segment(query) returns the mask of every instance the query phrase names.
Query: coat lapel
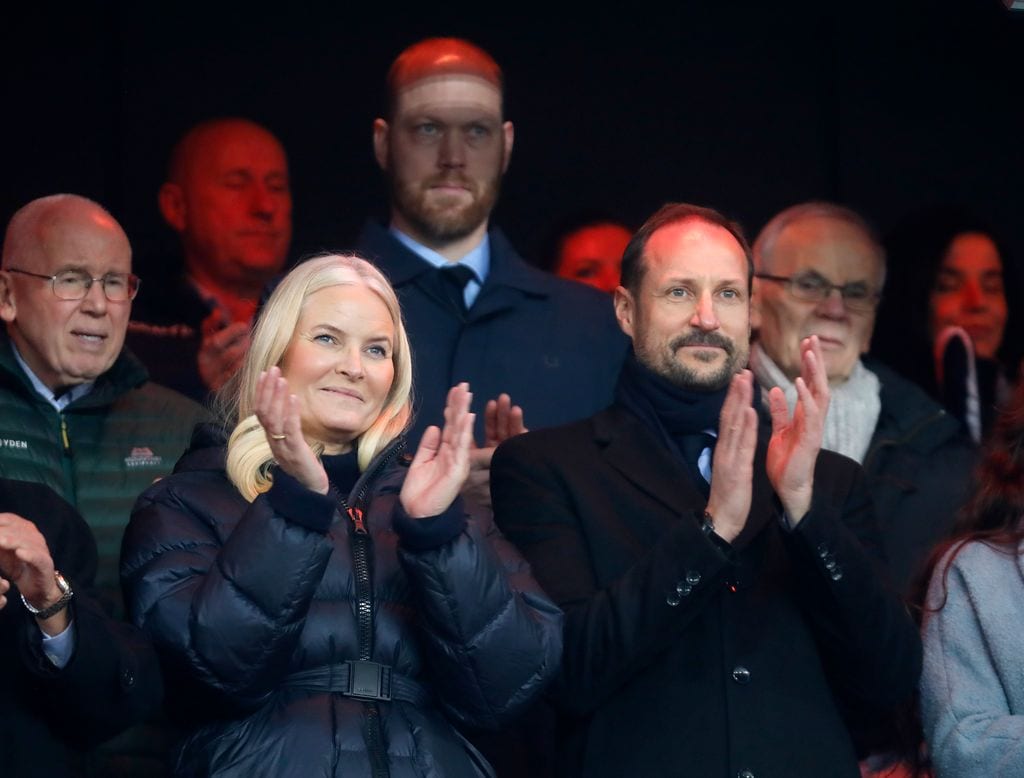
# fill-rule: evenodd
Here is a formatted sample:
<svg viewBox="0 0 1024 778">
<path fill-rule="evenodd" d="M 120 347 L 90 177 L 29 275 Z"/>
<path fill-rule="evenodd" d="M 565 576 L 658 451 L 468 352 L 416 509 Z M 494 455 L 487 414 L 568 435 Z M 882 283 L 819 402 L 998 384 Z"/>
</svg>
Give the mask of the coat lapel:
<svg viewBox="0 0 1024 778">
<path fill-rule="evenodd" d="M 640 490 L 662 503 L 676 516 L 689 511 L 700 511 L 707 502 L 684 469 L 645 426 L 642 421 L 620 407 L 614 406 L 595 418 L 595 440 L 604 447 L 604 455 L 607 462 Z M 733 543 L 736 548 L 745 547 L 769 522 L 777 520 L 780 510 L 777 498 L 766 475 L 767 435 L 761 434 L 754 457 L 754 474 L 750 514 L 743 530 Z"/>
<path fill-rule="evenodd" d="M 595 418 L 595 440 L 604 447 L 604 456 L 609 464 L 640 490 L 662 503 L 677 516 L 689 510 L 700 509 L 706 501 L 683 467 L 651 432 L 647 430 L 643 422 L 621 407 L 614 406 Z"/>
<path fill-rule="evenodd" d="M 490 270 L 478 296 L 469 312 L 469 322 L 484 319 L 510 309 L 522 308 L 524 298 L 545 298 L 550 295 L 552 279 L 541 271 L 527 265 L 518 255 L 500 230 L 492 229 L 489 234 L 490 244 Z"/>
</svg>

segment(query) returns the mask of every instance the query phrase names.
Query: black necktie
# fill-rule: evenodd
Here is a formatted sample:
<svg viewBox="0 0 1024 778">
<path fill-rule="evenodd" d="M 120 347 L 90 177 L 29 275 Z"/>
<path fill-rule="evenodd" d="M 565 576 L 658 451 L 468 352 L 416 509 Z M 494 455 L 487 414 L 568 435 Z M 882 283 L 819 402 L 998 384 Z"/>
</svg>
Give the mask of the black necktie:
<svg viewBox="0 0 1024 778">
<path fill-rule="evenodd" d="M 715 441 L 714 436 L 703 432 L 683 435 L 678 440 L 683 455 L 690 470 L 695 484 L 705 497 L 709 496 L 710 490 L 710 485 L 701 472 L 699 466 L 699 458 L 705 448 L 713 448 Z"/>
<path fill-rule="evenodd" d="M 458 264 L 444 266 L 438 270 L 441 281 L 441 289 L 445 297 L 451 304 L 454 310 L 463 320 L 466 316 L 468 311 L 465 301 L 464 291 L 468 282 L 476 277 L 473 270 L 467 266 Z"/>
</svg>

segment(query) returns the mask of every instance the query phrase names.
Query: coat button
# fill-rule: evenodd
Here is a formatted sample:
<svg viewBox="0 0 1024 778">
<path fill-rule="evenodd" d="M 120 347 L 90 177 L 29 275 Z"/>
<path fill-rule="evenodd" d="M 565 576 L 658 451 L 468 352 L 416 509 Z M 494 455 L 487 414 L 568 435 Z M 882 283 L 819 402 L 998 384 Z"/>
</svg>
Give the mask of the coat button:
<svg viewBox="0 0 1024 778">
<path fill-rule="evenodd" d="M 829 558 L 824 564 L 825 568 L 830 572 L 835 570 L 837 566 L 836 560 Z"/>
<path fill-rule="evenodd" d="M 737 778 L 756 778 L 753 772 L 749 770 L 741 770 L 737 772 Z"/>
<path fill-rule="evenodd" d="M 828 546 L 824 543 L 822 543 L 817 546 L 817 552 L 820 558 L 825 559 L 829 555 L 829 551 Z"/>
<path fill-rule="evenodd" d="M 666 599 L 666 602 L 669 606 L 674 607 L 679 605 L 681 601 L 681 595 L 677 591 L 673 591 L 669 593 Z"/>
<path fill-rule="evenodd" d="M 135 683 L 135 677 L 132 671 L 128 669 L 126 669 L 122 672 L 121 679 L 122 686 L 126 689 L 133 687 Z"/>
<path fill-rule="evenodd" d="M 697 571 L 688 571 L 686 575 L 686 582 L 692 586 L 699 584 L 701 580 L 701 574 Z"/>
<path fill-rule="evenodd" d="M 749 670 L 742 666 L 736 666 L 732 672 L 732 677 L 735 682 L 742 685 L 748 684 L 751 679 L 751 674 Z"/>
<path fill-rule="evenodd" d="M 831 574 L 831 580 L 838 582 L 843 578 L 843 574 L 841 569 L 837 569 L 833 570 Z"/>
</svg>

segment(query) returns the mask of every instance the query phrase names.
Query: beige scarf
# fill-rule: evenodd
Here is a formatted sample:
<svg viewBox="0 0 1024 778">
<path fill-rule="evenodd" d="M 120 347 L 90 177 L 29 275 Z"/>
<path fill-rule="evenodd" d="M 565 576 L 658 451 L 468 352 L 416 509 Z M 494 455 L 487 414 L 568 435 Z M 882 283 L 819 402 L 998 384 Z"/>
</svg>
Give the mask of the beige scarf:
<svg viewBox="0 0 1024 778">
<path fill-rule="evenodd" d="M 858 360 L 848 379 L 842 384 L 831 387 L 831 398 L 825 422 L 823 448 L 842 454 L 861 463 L 866 454 L 880 414 L 880 384 L 876 375 L 870 371 Z M 797 395 L 795 386 L 756 342 L 751 348 L 750 361 L 751 370 L 763 390 L 762 399 L 764 406 L 768 407 L 768 390 L 776 386 L 783 390 L 791 414 L 795 406 Z"/>
</svg>

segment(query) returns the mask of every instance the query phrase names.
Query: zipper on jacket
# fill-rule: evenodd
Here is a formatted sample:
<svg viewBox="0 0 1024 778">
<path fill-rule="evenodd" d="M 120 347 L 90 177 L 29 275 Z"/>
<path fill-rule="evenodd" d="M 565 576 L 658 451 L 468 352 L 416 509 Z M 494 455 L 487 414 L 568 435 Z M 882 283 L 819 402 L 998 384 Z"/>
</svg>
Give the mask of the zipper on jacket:
<svg viewBox="0 0 1024 778">
<path fill-rule="evenodd" d="M 353 567 L 356 581 L 359 659 L 363 661 L 370 661 L 372 657 L 373 631 L 373 603 L 372 584 L 369 563 L 369 536 L 364 522 L 362 509 L 358 507 L 348 507 L 346 512 L 355 527 L 352 542 Z"/>
<path fill-rule="evenodd" d="M 354 524 L 356 533 L 363 535 L 367 534 L 363 517 L 363 511 L 357 507 L 352 507 L 347 509 L 347 514 Z"/>
<path fill-rule="evenodd" d="M 373 607 L 372 584 L 369 566 L 369 537 L 360 506 L 345 508 L 354 528 L 352 539 L 353 565 L 356 580 L 359 657 L 361 661 L 370 661 L 372 656 L 373 638 Z M 382 737 L 379 705 L 374 702 L 365 702 L 364 707 L 366 718 L 364 735 L 373 778 L 389 778 L 386 751 Z"/>
<path fill-rule="evenodd" d="M 62 414 L 60 414 L 60 428 L 63 451 L 63 455 L 70 457 L 72 453 L 66 417 Z"/>
<path fill-rule="evenodd" d="M 389 778 L 390 774 L 385 750 L 382 742 L 381 721 L 381 716 L 378 704 L 374 702 L 365 703 L 366 715 L 366 726 L 365 737 L 368 748 L 368 754 L 373 778 Z"/>
<path fill-rule="evenodd" d="M 359 658 L 363 661 L 372 661 L 373 639 L 373 596 L 370 566 L 370 536 L 364 519 L 363 502 L 370 483 L 375 475 L 404 447 L 400 438 L 376 459 L 353 487 L 351 501 L 341 498 L 342 505 L 353 526 L 352 543 L 353 568 L 356 582 Z M 389 770 L 382 732 L 380 707 L 377 702 L 364 702 L 366 717 L 364 736 L 367 745 L 368 757 L 374 778 L 389 778 Z"/>
<path fill-rule="evenodd" d="M 342 504 L 347 510 L 350 505 L 357 507 L 362 505 L 366 492 L 373 477 L 399 453 L 404 447 L 404 440 L 399 438 L 373 460 L 367 469 L 356 482 L 351 491 L 348 500 L 342 497 Z"/>
</svg>

